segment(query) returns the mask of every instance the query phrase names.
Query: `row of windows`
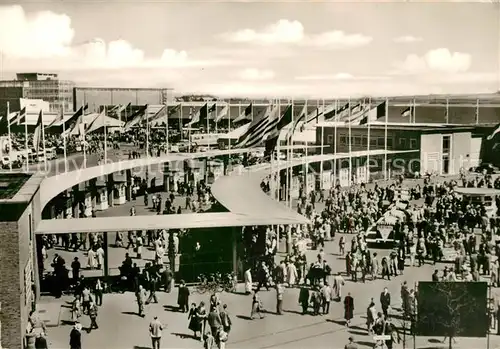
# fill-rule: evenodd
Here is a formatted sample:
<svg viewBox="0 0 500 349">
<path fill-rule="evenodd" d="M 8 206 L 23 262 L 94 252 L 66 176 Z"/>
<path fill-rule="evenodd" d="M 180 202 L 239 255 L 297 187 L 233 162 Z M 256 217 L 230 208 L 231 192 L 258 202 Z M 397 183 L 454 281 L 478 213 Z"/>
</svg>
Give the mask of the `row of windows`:
<svg viewBox="0 0 500 349">
<path fill-rule="evenodd" d="M 411 138 L 410 139 L 404 138 L 399 138 L 399 148 L 406 149 L 409 145 L 409 149 L 417 149 L 417 138 Z M 365 135 L 361 135 L 357 136 L 351 136 L 351 146 L 368 146 L 368 137 Z M 370 147 L 386 147 L 386 137 L 370 137 Z M 339 135 L 339 142 L 340 146 L 349 146 L 349 136 L 345 135 Z M 327 144 L 334 144 L 334 135 L 327 135 Z M 393 145 L 393 138 L 387 138 L 387 147 L 392 149 Z"/>
</svg>

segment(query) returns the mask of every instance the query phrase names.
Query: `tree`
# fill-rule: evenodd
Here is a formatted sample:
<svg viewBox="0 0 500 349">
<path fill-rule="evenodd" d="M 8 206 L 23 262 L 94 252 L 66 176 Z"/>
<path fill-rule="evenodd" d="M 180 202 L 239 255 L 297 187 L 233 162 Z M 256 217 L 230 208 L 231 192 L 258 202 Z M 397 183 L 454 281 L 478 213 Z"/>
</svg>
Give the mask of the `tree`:
<svg viewBox="0 0 500 349">
<path fill-rule="evenodd" d="M 478 333 L 482 333 L 482 329 L 486 323 L 486 291 L 483 296 L 479 291 L 472 289 L 480 283 L 450 282 L 433 282 L 431 283 L 423 283 L 427 287 L 419 287 L 418 318 L 419 333 L 423 335 L 436 335 L 448 337 L 449 343 L 449 348 L 452 349 L 453 339 L 457 336 L 461 334 L 465 336 L 477 336 Z M 484 306 L 480 303 L 484 298 Z M 477 290 L 482 287 L 476 287 Z"/>
</svg>

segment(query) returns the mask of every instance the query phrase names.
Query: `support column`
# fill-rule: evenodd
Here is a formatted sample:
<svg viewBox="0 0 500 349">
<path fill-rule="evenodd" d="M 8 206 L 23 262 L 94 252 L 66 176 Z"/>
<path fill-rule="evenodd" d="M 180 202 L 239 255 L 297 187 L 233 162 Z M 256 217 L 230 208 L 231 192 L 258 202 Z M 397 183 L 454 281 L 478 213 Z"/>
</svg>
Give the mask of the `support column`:
<svg viewBox="0 0 500 349">
<path fill-rule="evenodd" d="M 208 158 L 204 158 L 204 175 L 205 183 L 208 184 L 208 180 L 210 169 L 209 160 Z"/>
<path fill-rule="evenodd" d="M 169 162 L 165 162 L 163 168 L 163 177 L 164 191 L 168 193 L 169 191 L 170 193 L 170 164 Z"/>
<path fill-rule="evenodd" d="M 133 186 L 132 173 L 130 169 L 128 170 L 126 170 L 126 199 L 127 201 L 131 201 L 132 199 L 132 184 Z"/>
<path fill-rule="evenodd" d="M 291 233 L 292 227 L 291 225 L 287 225 L 286 228 L 286 251 L 287 255 L 291 253 L 292 251 L 292 235 Z"/>
<path fill-rule="evenodd" d="M 223 155 L 223 174 L 225 177 L 228 173 L 228 168 L 230 160 L 230 156 L 229 155 L 225 155 L 224 157 Z"/>
<path fill-rule="evenodd" d="M 107 186 L 108 200 L 108 205 L 109 207 L 113 207 L 114 205 L 114 185 L 113 174 L 109 174 L 107 177 L 107 181 L 106 182 Z"/>
<path fill-rule="evenodd" d="M 104 260 L 104 266 L 103 264 L 104 272 L 104 276 L 106 280 L 109 276 L 109 249 L 108 236 L 109 232 L 104 232 L 103 234 L 103 238 Z"/>
<path fill-rule="evenodd" d="M 232 270 L 234 274 L 239 279 L 238 257 L 238 241 L 239 241 L 238 237 L 238 233 L 242 234 L 241 233 L 241 227 L 232 227 Z"/>
</svg>

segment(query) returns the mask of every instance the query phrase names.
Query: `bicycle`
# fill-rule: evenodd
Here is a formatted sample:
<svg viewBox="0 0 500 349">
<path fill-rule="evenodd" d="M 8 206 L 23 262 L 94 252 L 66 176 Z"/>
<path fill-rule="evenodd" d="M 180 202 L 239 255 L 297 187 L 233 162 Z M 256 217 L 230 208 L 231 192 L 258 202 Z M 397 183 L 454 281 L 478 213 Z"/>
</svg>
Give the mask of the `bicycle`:
<svg viewBox="0 0 500 349">
<path fill-rule="evenodd" d="M 202 275 L 198 276 L 198 278 L 197 278 L 199 282 L 195 289 L 196 293 L 203 294 L 209 291 L 212 293 L 221 292 L 222 288 L 219 281 L 221 277 L 217 275 L 219 274 L 212 274 L 207 278 L 206 276 Z"/>
</svg>

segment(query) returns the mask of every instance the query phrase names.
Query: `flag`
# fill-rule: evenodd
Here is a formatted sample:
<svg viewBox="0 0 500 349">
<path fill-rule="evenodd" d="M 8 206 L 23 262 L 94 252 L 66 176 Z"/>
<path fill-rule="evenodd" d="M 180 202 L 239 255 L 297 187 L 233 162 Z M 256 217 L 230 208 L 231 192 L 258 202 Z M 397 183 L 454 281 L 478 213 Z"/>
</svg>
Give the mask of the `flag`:
<svg viewBox="0 0 500 349">
<path fill-rule="evenodd" d="M 174 106 L 172 109 L 168 111 L 168 117 L 169 117 L 175 114 L 180 110 L 181 106 L 181 104 L 177 104 L 179 105 Z"/>
<path fill-rule="evenodd" d="M 307 114 L 307 104 L 305 104 L 302 110 L 297 118 L 293 120 L 293 124 L 292 124 L 288 133 L 286 137 L 289 138 L 292 136 L 296 129 L 299 123 L 303 120 L 304 120 Z"/>
<path fill-rule="evenodd" d="M 74 122 L 70 124 L 68 122 L 69 127 L 66 128 L 66 134 L 69 135 L 73 135 L 78 136 L 83 135 L 83 131 L 82 127 L 84 127 L 83 118 L 83 114 L 80 114 Z"/>
<path fill-rule="evenodd" d="M 218 122 L 226 116 L 228 115 L 229 107 L 228 105 L 227 105 L 223 107 L 223 108 L 216 117 L 215 120 L 215 122 Z"/>
<path fill-rule="evenodd" d="M 85 131 L 85 133 L 90 133 L 104 126 L 105 122 L 106 115 L 105 114 L 105 109 L 103 109 L 91 122 L 87 127 Z"/>
<path fill-rule="evenodd" d="M 365 111 L 362 115 L 363 115 L 363 117 L 360 121 L 359 125 L 364 125 L 368 123 L 370 121 L 375 121 L 385 116 L 386 112 L 386 102 L 383 102 L 370 109 Z"/>
<path fill-rule="evenodd" d="M 41 139 L 43 123 L 43 112 L 44 111 L 40 110 L 38 119 L 37 123 L 35 127 L 33 139 L 33 145 L 35 149 L 35 153 L 38 154 L 39 150 L 39 147 Z"/>
<path fill-rule="evenodd" d="M 401 116 L 404 117 L 408 117 L 413 115 L 414 107 L 412 106 L 410 106 L 408 107 L 402 111 Z"/>
<path fill-rule="evenodd" d="M 205 105 L 200 108 L 191 120 L 191 121 L 186 125 L 191 126 L 200 122 L 206 119 L 208 114 L 208 104 L 206 103 Z"/>
<path fill-rule="evenodd" d="M 266 157 L 272 154 L 275 149 L 279 139 L 281 132 L 286 126 L 292 122 L 293 115 L 292 114 L 292 108 L 290 104 L 283 115 L 279 120 L 275 127 L 270 132 L 265 140 L 265 152 L 264 156 Z"/>
<path fill-rule="evenodd" d="M 149 118 L 149 122 L 154 122 L 164 118 L 168 117 L 168 107 L 167 105 L 163 105 L 153 116 Z"/>
<path fill-rule="evenodd" d="M 253 120 L 250 124 L 247 130 L 244 134 L 239 137 L 236 147 L 242 148 L 243 147 L 254 147 L 260 145 L 263 141 L 276 126 L 279 120 L 278 107 L 269 106 L 266 110 L 266 112 L 262 114 Z"/>
<path fill-rule="evenodd" d="M 17 125 L 20 125 L 25 123 L 26 121 L 26 107 L 24 107 L 18 112 L 17 113 L 17 119 L 16 121 Z"/>
<path fill-rule="evenodd" d="M 119 105 L 112 109 L 113 110 L 108 111 L 108 114 L 120 115 L 123 111 L 131 107 L 131 102 L 130 102 L 126 105 Z"/>
<path fill-rule="evenodd" d="M 127 131 L 132 127 L 141 122 L 146 113 L 148 108 L 148 104 L 145 105 L 140 107 L 136 112 L 129 116 L 128 120 L 124 126 L 124 130 Z"/>
<path fill-rule="evenodd" d="M 9 127 L 13 125 L 17 122 L 17 117 L 19 112 L 18 112 L 9 113 L 9 114 L 7 118 Z"/>
<path fill-rule="evenodd" d="M 249 119 L 248 118 L 252 113 L 253 107 L 253 103 L 250 103 L 245 109 L 233 122 L 234 123 L 239 122 L 245 120 Z"/>
<path fill-rule="evenodd" d="M 86 105 L 79 108 L 71 117 L 64 121 L 64 115 L 63 117 L 63 121 L 61 125 L 58 126 L 62 128 L 62 130 L 68 131 L 69 130 L 73 131 L 73 129 L 75 125 L 79 125 L 82 121 L 82 117 L 84 113 L 84 111 L 88 109 L 88 104 L 86 104 Z M 54 120 L 53 124 L 56 121 Z"/>
<path fill-rule="evenodd" d="M 494 138 L 496 134 L 500 133 L 500 124 L 498 124 L 493 130 L 491 134 L 487 137 L 487 140 L 490 141 Z"/>
<path fill-rule="evenodd" d="M 349 103 L 347 103 L 339 108 L 337 110 L 335 103 L 329 105 L 320 107 L 317 113 L 318 113 L 317 117 L 318 119 L 320 115 L 324 115 L 324 121 L 328 121 L 336 117 L 336 116 L 343 115 L 349 108 Z M 307 121 L 308 122 L 312 120 Z"/>
</svg>

